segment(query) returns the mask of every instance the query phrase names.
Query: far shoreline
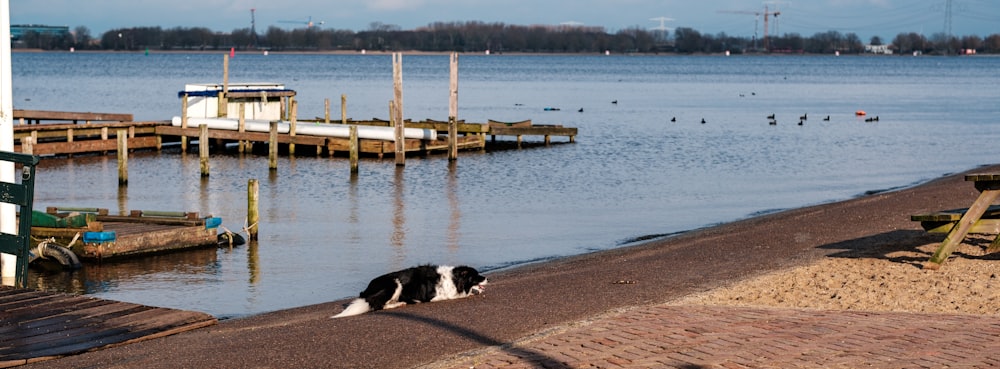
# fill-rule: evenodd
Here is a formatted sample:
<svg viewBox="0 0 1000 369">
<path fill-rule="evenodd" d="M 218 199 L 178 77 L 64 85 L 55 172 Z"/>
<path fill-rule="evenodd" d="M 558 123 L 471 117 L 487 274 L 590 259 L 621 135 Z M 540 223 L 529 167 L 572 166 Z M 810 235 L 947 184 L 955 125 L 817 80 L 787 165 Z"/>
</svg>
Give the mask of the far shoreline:
<svg viewBox="0 0 1000 369">
<path fill-rule="evenodd" d="M 242 54 L 259 55 L 356 55 L 360 56 L 373 55 L 379 56 L 400 53 L 404 55 L 420 55 L 443 56 L 451 55 L 453 51 L 436 51 L 402 50 L 391 51 L 377 50 L 336 50 L 314 51 L 295 50 L 285 51 L 263 50 L 229 50 L 223 49 L 201 50 L 159 50 L 153 49 L 145 50 L 52 50 L 19 48 L 11 49 L 11 53 L 22 53 L 26 54 L 35 53 L 72 54 L 76 53 L 87 54 L 140 54 L 144 55 L 157 54 L 227 54 L 231 52 L 238 56 Z M 804 57 L 916 57 L 911 55 L 859 53 L 853 54 L 821 54 L 800 52 L 778 53 L 673 53 L 667 52 L 657 53 L 585 52 L 532 52 L 510 51 L 499 52 L 473 51 L 454 51 L 460 55 L 473 56 L 581 56 L 585 57 L 596 56 L 672 57 L 701 56 L 734 57 L 742 56 L 755 57 L 784 56 L 793 57 L 797 56 Z M 923 54 L 918 56 L 947 57 L 1000 57 L 1000 55 L 986 54 L 964 55 L 939 55 Z"/>
</svg>

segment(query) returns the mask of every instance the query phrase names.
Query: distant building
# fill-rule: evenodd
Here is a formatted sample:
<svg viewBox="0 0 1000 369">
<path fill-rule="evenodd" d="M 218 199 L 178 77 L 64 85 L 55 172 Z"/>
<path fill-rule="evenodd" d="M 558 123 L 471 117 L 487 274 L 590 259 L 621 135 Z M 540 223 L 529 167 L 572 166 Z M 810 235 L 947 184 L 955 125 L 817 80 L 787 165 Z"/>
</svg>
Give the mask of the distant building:
<svg viewBox="0 0 1000 369">
<path fill-rule="evenodd" d="M 889 55 L 893 54 L 893 50 L 889 46 L 891 45 L 869 45 L 871 44 L 863 46 L 866 53 L 879 54 Z"/>
<path fill-rule="evenodd" d="M 34 32 L 41 36 L 64 37 L 70 36 L 69 26 L 57 26 L 35 25 L 11 25 L 10 28 L 11 41 L 20 41 L 27 33 Z"/>
</svg>

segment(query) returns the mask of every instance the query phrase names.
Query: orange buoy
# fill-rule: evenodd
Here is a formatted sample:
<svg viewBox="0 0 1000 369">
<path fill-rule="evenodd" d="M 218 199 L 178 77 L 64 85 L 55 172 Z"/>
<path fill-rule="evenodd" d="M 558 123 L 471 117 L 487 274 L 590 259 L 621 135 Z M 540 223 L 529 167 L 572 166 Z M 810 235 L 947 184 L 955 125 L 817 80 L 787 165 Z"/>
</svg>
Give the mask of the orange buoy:
<svg viewBox="0 0 1000 369">
<path fill-rule="evenodd" d="M 862 110 L 859 110 L 855 112 L 856 116 L 865 116 L 867 114 L 866 112 Z"/>
</svg>

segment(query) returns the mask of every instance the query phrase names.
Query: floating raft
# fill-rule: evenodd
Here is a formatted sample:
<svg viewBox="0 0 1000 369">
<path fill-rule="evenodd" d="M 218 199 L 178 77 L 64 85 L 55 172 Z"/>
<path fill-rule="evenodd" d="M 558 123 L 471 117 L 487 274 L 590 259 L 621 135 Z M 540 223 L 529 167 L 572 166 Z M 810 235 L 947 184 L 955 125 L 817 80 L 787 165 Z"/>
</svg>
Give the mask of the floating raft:
<svg viewBox="0 0 1000 369">
<path fill-rule="evenodd" d="M 138 342 L 174 334 L 216 324 L 218 319 L 203 313 L 154 307 L 73 295 L 37 291 L 0 286 L 0 369 L 53 359 L 65 356 Z"/>
<path fill-rule="evenodd" d="M 46 213 L 61 218 L 66 218 L 75 213 L 83 214 L 86 219 L 86 224 L 82 226 L 54 227 L 32 226 L 32 236 L 36 238 L 55 238 L 58 243 L 66 245 L 82 260 L 101 260 L 111 258 L 163 252 L 199 247 L 216 246 L 218 241 L 218 228 L 221 223 L 221 217 L 201 217 L 195 212 L 167 212 L 132 210 L 129 215 L 108 215 L 108 209 L 88 208 L 66 208 L 48 207 Z"/>
</svg>

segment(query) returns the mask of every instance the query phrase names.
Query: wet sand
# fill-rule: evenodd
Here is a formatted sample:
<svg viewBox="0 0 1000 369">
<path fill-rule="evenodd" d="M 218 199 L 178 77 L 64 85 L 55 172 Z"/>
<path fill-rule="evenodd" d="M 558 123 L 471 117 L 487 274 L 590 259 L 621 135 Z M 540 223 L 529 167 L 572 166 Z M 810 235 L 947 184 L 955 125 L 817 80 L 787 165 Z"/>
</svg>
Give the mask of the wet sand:
<svg viewBox="0 0 1000 369">
<path fill-rule="evenodd" d="M 980 241 L 968 242 L 937 272 L 919 268 L 942 235 L 927 235 L 909 216 L 916 213 L 969 206 L 979 193 L 959 173 L 917 187 L 868 195 L 857 199 L 785 211 L 695 231 L 634 246 L 535 264 L 489 274 L 491 285 L 486 294 L 466 299 L 417 305 L 344 319 L 329 319 L 346 301 L 339 301 L 224 321 L 216 326 L 163 338 L 27 365 L 26 368 L 165 368 L 282 367 L 407 368 L 434 362 L 467 351 L 506 344 L 600 316 L 610 311 L 657 304 L 738 304 L 791 306 L 821 309 L 942 309 L 942 313 L 990 307 L 995 298 L 994 257 L 979 252 L 985 245 Z M 977 172 L 998 171 L 1000 165 L 970 171 Z M 927 299 L 925 306 L 899 307 Z"/>
</svg>

